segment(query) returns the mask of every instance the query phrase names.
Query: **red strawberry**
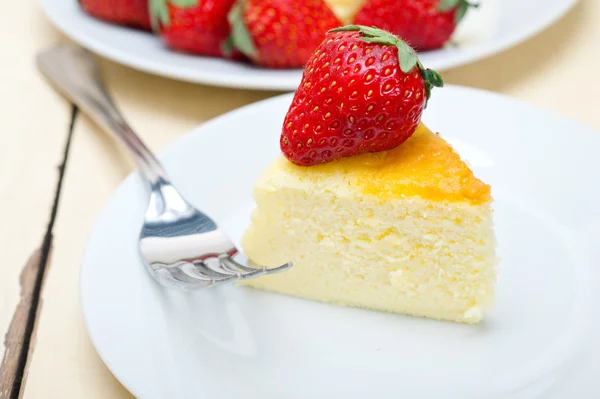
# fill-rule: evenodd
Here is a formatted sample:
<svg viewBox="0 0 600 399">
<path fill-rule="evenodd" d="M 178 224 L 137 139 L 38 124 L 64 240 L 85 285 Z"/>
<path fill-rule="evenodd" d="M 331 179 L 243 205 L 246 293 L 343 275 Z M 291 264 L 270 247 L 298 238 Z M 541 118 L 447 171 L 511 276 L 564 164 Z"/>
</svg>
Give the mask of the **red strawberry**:
<svg viewBox="0 0 600 399">
<path fill-rule="evenodd" d="M 150 0 L 150 8 L 153 25 L 167 45 L 173 49 L 201 55 L 209 56 L 238 58 L 239 53 L 232 53 L 227 50 L 227 40 L 230 35 L 230 28 L 227 16 L 235 0 Z"/>
<path fill-rule="evenodd" d="M 424 51 L 438 48 L 448 41 L 460 21 L 464 16 L 469 8 L 477 6 L 465 0 L 368 0 L 356 16 L 354 23 L 361 25 L 376 26 L 393 33 L 405 40 L 418 51 Z"/>
<path fill-rule="evenodd" d="M 308 166 L 362 153 L 388 150 L 401 144 L 413 134 L 419 123 L 432 88 L 444 86 L 441 77 L 437 72 L 423 68 L 414 50 L 397 37 L 381 29 L 352 25 L 332 30 L 307 64 L 303 77 L 284 122 L 280 143 L 282 152 L 293 163 Z"/>
<path fill-rule="evenodd" d="M 85 11 L 95 17 L 106 21 L 148 30 L 150 30 L 151 26 L 148 9 L 148 0 L 79 0 L 80 4 Z"/>
<path fill-rule="evenodd" d="M 239 0 L 229 16 L 233 33 L 232 37 L 233 45 L 257 64 L 268 67 L 279 68 L 291 68 L 304 66 L 307 60 L 324 38 L 327 31 L 340 25 L 339 21 L 322 0 Z"/>
</svg>

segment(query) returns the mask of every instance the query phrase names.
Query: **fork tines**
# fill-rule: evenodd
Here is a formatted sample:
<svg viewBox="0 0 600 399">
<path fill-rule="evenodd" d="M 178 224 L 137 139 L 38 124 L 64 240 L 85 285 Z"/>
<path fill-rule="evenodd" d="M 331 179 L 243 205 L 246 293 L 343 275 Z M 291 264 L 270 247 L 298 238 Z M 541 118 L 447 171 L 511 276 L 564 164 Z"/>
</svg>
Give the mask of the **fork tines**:
<svg viewBox="0 0 600 399">
<path fill-rule="evenodd" d="M 190 289 L 204 288 L 241 280 L 245 280 L 255 278 L 260 276 L 278 273 L 290 269 L 293 263 L 287 263 L 281 266 L 273 268 L 261 267 L 255 268 L 244 265 L 236 261 L 229 254 L 223 254 L 202 260 L 190 260 L 180 261 L 169 264 L 156 262 L 149 266 L 156 272 L 160 274 L 175 285 Z"/>
</svg>

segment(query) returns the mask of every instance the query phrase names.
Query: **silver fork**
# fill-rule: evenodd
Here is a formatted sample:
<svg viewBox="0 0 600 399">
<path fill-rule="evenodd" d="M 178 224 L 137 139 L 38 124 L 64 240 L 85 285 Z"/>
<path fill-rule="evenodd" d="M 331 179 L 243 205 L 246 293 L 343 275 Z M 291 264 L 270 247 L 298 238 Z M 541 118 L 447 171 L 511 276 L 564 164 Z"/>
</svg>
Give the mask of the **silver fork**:
<svg viewBox="0 0 600 399">
<path fill-rule="evenodd" d="M 276 268 L 254 267 L 241 263 L 233 259 L 239 251 L 212 219 L 192 206 L 182 197 L 169 180 L 161 164 L 125 121 L 105 88 L 95 57 L 88 51 L 72 45 L 62 45 L 40 53 L 37 58 L 38 67 L 54 86 L 107 131 L 112 132 L 129 151 L 135 160 L 143 177 L 148 181 L 150 188 L 150 199 L 139 241 L 139 248 L 145 265 L 155 280 L 166 286 L 175 286 L 187 289 L 203 288 L 285 271 L 291 267 L 291 262 Z"/>
</svg>

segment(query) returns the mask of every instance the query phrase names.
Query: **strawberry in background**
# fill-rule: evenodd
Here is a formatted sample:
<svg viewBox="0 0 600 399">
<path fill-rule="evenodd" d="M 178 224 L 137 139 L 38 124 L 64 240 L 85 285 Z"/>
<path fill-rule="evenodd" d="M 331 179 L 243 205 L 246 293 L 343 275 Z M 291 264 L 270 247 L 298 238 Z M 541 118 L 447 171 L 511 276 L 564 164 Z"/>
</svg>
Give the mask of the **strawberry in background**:
<svg viewBox="0 0 600 399">
<path fill-rule="evenodd" d="M 227 41 L 230 35 L 230 28 L 227 16 L 235 0 L 150 0 L 150 10 L 153 28 L 170 48 L 179 51 L 201 55 L 219 57 L 240 58 L 240 53 L 228 50 Z"/>
<path fill-rule="evenodd" d="M 457 25 L 465 15 L 469 8 L 477 6 L 465 0 L 368 0 L 357 14 L 354 23 L 359 25 L 376 26 L 384 30 L 392 32 L 406 41 L 414 48 L 419 51 L 431 50 L 442 47 L 450 38 Z"/>
<path fill-rule="evenodd" d="M 322 41 L 328 31 L 341 24 L 323 0 L 238 0 L 229 17 L 232 28 L 232 45 L 246 55 L 250 60 L 259 65 L 274 68 L 291 68 L 302 67 Z"/>
<path fill-rule="evenodd" d="M 85 11 L 95 17 L 110 22 L 142 29 L 146 30 L 150 30 L 151 26 L 148 8 L 148 0 L 79 0 L 80 4 Z"/>
</svg>

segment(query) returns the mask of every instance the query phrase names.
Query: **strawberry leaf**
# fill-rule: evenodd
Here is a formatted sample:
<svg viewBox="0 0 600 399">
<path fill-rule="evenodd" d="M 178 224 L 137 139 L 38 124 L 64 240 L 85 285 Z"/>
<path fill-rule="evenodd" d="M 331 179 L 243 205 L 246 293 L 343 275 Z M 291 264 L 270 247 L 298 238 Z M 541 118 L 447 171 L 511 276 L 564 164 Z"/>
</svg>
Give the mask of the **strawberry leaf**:
<svg viewBox="0 0 600 399">
<path fill-rule="evenodd" d="M 398 57 L 401 70 L 405 73 L 410 73 L 413 69 L 419 62 L 418 56 L 414 50 L 406 42 L 399 40 L 396 46 L 398 49 Z"/>
<path fill-rule="evenodd" d="M 364 42 L 371 43 L 396 46 L 396 42 L 393 38 L 385 37 L 364 37 L 360 39 L 364 41 Z"/>
<path fill-rule="evenodd" d="M 455 23 L 457 24 L 463 19 L 467 12 L 469 7 L 468 4 L 464 4 L 464 3 L 457 8 L 455 16 Z"/>
<path fill-rule="evenodd" d="M 466 0 L 461 0 L 459 5 L 458 6 L 455 16 L 455 24 L 458 24 L 464 17 L 469 9 L 470 8 L 478 8 L 480 4 L 476 3 L 471 3 Z"/>
<path fill-rule="evenodd" d="M 169 11 L 167 5 L 167 0 L 149 0 L 149 9 L 151 20 L 152 27 L 154 31 L 158 32 L 161 26 L 165 26 L 169 25 L 170 21 Z"/>
<path fill-rule="evenodd" d="M 328 32 L 332 32 L 351 31 L 358 31 L 362 29 L 375 29 L 364 26 L 356 25 L 345 25 L 347 26 L 342 26 L 331 30 Z"/>
<path fill-rule="evenodd" d="M 188 8 L 193 7 L 198 5 L 198 0 L 168 0 L 170 3 L 178 7 L 184 8 Z"/>
<path fill-rule="evenodd" d="M 437 72 L 433 70 L 429 69 L 424 69 L 422 72 L 423 78 L 428 82 L 434 87 L 443 87 L 444 84 L 441 75 Z"/>
<path fill-rule="evenodd" d="M 440 0 L 437 10 L 441 12 L 449 11 L 457 6 L 461 0 Z"/>
<path fill-rule="evenodd" d="M 419 68 L 421 72 L 421 76 L 422 76 L 425 82 L 426 100 L 425 107 L 427 107 L 428 102 L 431 96 L 431 92 L 434 87 L 443 87 L 444 85 L 443 79 L 439 73 L 433 70 L 423 68 L 422 64 L 419 61 Z"/>
<path fill-rule="evenodd" d="M 233 42 L 233 38 L 231 34 L 223 43 L 222 45 L 222 49 L 223 53 L 227 56 L 229 56 L 232 54 L 234 46 Z"/>
<path fill-rule="evenodd" d="M 476 3 L 471 3 L 467 0 L 440 0 L 437 10 L 440 12 L 446 12 L 451 10 L 456 9 L 455 14 L 455 24 L 457 24 L 463 19 L 470 7 L 476 8 L 480 5 Z"/>
<path fill-rule="evenodd" d="M 201 0 L 149 0 L 149 9 L 151 21 L 152 26 L 154 31 L 158 31 L 161 26 L 168 26 L 170 23 L 170 16 L 169 11 L 168 4 L 181 8 L 188 8 L 197 6 Z"/>
<path fill-rule="evenodd" d="M 233 46 L 251 59 L 255 59 L 258 53 L 256 47 L 244 21 L 245 0 L 238 0 L 234 5 L 229 13 L 228 18 L 231 28 L 231 34 L 230 39 Z"/>
</svg>

